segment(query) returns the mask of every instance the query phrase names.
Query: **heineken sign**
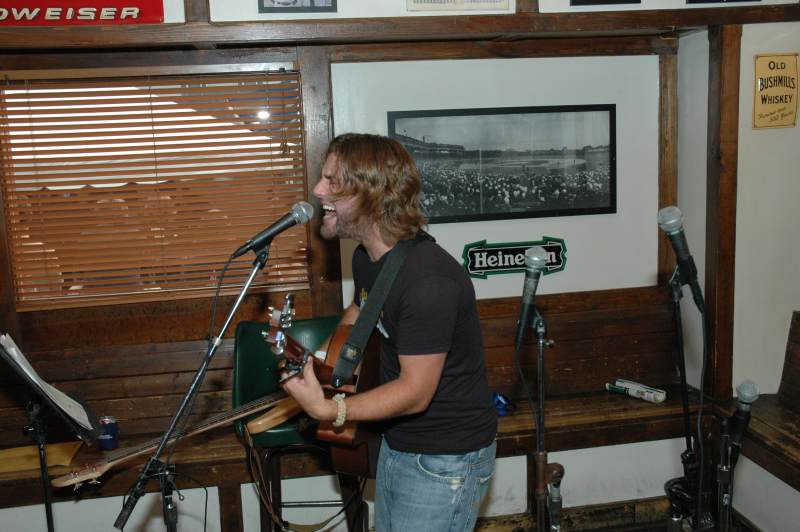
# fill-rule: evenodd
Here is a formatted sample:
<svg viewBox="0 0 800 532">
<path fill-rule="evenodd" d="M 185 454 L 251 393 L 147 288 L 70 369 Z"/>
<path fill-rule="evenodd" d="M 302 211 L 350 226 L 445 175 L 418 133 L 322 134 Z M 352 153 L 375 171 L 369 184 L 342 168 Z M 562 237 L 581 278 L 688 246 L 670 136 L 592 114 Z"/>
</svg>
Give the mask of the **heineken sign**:
<svg viewBox="0 0 800 532">
<path fill-rule="evenodd" d="M 561 271 L 565 268 L 567 248 L 563 239 L 545 236 L 542 240 L 536 241 L 505 243 L 488 243 L 484 240 L 465 245 L 462 257 L 464 267 L 471 277 L 486 279 L 488 275 L 524 272 L 525 268 L 525 252 L 533 246 L 541 246 L 547 253 L 547 264 L 543 274 L 549 274 Z"/>
</svg>

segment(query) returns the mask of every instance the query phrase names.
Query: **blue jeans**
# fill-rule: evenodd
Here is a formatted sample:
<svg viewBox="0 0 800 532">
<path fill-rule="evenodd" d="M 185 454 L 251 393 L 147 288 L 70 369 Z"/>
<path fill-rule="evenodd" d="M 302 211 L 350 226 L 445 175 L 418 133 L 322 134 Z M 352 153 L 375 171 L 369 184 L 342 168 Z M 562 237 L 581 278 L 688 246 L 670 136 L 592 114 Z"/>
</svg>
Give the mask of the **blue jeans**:
<svg viewBox="0 0 800 532">
<path fill-rule="evenodd" d="M 381 445 L 376 475 L 375 526 L 376 532 L 471 532 L 474 528 L 481 502 L 488 491 L 490 480 L 493 474 L 496 449 L 496 442 L 480 450 L 458 455 L 436 455 L 405 453 L 391 449 L 384 439 Z"/>
</svg>

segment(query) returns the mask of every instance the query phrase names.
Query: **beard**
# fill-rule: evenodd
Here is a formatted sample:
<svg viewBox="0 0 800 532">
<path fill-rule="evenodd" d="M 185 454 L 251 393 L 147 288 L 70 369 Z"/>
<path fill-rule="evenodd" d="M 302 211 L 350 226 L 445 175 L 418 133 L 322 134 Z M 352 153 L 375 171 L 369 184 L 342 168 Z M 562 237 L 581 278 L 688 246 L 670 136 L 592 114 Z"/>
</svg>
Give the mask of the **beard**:
<svg viewBox="0 0 800 532">
<path fill-rule="evenodd" d="M 365 219 L 360 219 L 351 212 L 347 213 L 337 213 L 333 224 L 329 224 L 324 221 L 320 228 L 320 235 L 325 239 L 330 240 L 338 238 L 341 239 L 352 239 L 360 242 L 364 233 L 365 227 L 368 225 Z"/>
</svg>

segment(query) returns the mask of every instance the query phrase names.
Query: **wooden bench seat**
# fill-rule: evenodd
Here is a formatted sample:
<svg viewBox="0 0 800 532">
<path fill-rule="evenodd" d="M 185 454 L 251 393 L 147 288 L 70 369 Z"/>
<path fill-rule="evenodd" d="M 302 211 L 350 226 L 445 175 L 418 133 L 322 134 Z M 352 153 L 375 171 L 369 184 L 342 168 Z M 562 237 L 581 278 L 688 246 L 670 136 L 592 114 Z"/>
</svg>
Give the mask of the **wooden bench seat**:
<svg viewBox="0 0 800 532">
<path fill-rule="evenodd" d="M 757 464 L 794 488 L 800 491 L 800 311 L 794 311 L 788 337 L 784 367 L 778 394 L 763 394 L 752 406 L 751 418 L 743 444 L 742 453 Z M 730 404 L 728 413 L 736 406 Z"/>
<path fill-rule="evenodd" d="M 543 296 L 536 302 L 548 324 L 548 336 L 556 345 L 546 350 L 546 450 L 552 451 L 682 437 L 683 423 L 676 365 L 673 309 L 666 287 L 639 288 Z M 137 345 L 87 347 L 26 353 L 43 377 L 61 389 L 79 394 L 98 415 L 111 414 L 119 419 L 122 447 L 163 433 L 206 350 L 203 340 Z M 520 387 L 513 345 L 519 309 L 519 297 L 479 301 L 490 387 L 511 397 L 518 406 L 513 413 L 499 419 L 498 456 L 524 455 L 536 450 L 535 419 Z M 230 425 L 182 441 L 174 457 L 179 471 L 209 486 L 219 486 L 224 521 L 235 523 L 236 508 L 240 508 L 239 484 L 250 481 L 244 449 Z M 192 423 L 231 409 L 232 340 L 223 341 L 196 401 Z M 31 444 L 19 431 L 26 421 L 21 385 L 10 372 L 0 371 L 0 448 Z M 0 476 L 0 505 L 5 508 L 42 502 L 38 469 Z M 113 468 L 102 477 L 103 483 L 88 490 L 84 497 L 119 496 L 130 488 L 150 453 Z M 605 391 L 605 383 L 622 377 L 667 389 L 667 400 L 659 405 Z M 281 466 L 286 477 L 331 473 L 330 466 L 309 455 L 289 456 Z M 535 398 L 536 394 L 536 339 L 529 333 L 523 348 L 521 366 Z M 97 461 L 99 451 L 83 448 L 73 461 L 73 468 Z M 70 488 L 55 491 L 55 501 L 72 497 Z M 65 475 L 69 468 L 52 467 L 51 476 Z M 155 482 L 147 487 L 156 492 Z"/>
<path fill-rule="evenodd" d="M 668 390 L 668 398 L 664 403 L 655 404 L 608 392 L 555 397 L 547 403 L 546 424 L 546 442 L 549 451 L 617 444 L 679 436 L 682 425 L 682 410 L 677 390 Z M 177 448 L 173 458 L 179 474 L 194 478 L 208 486 L 215 485 L 222 489 L 235 488 L 251 480 L 247 471 L 245 449 L 229 425 L 185 440 Z M 498 452 L 499 457 L 523 455 L 535 449 L 535 421 L 528 405 L 523 402 L 514 413 L 499 419 Z M 81 495 L 88 498 L 123 495 L 133 484 L 152 451 L 116 466 L 100 477 L 101 485 L 84 484 Z M 0 474 L 0 507 L 18 506 L 42 502 L 38 468 L 14 473 Z M 314 454 L 288 456 L 282 465 L 284 476 L 288 478 L 333 473 L 329 463 L 321 463 Z M 68 473 L 73 468 L 100 461 L 108 453 L 84 446 L 79 451 L 70 467 L 58 466 L 50 468 L 51 478 Z M 54 500 L 69 500 L 74 496 L 71 488 L 54 489 Z M 139 445 L 144 437 L 121 439 L 121 447 Z M 181 480 L 179 487 L 197 487 L 192 482 Z M 148 484 L 149 491 L 158 491 L 157 483 Z"/>
</svg>

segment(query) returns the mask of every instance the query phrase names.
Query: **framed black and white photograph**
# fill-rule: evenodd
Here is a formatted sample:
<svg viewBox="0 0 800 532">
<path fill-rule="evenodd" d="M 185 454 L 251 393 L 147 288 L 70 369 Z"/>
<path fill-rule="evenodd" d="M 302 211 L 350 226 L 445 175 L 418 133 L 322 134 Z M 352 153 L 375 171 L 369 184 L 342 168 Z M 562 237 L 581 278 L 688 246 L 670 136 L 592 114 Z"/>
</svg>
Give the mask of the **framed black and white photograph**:
<svg viewBox="0 0 800 532">
<path fill-rule="evenodd" d="M 641 0 L 570 0 L 570 6 L 587 6 L 604 5 L 627 4 L 641 4 Z"/>
<path fill-rule="evenodd" d="M 616 213 L 616 174 L 615 105 L 577 105 L 565 106 L 460 109 L 388 112 L 388 134 L 402 143 L 415 159 L 423 181 L 423 208 L 431 223 Z"/>
<path fill-rule="evenodd" d="M 325 12 L 337 12 L 337 0 L 258 0 L 259 13 L 284 13 Z"/>
</svg>

